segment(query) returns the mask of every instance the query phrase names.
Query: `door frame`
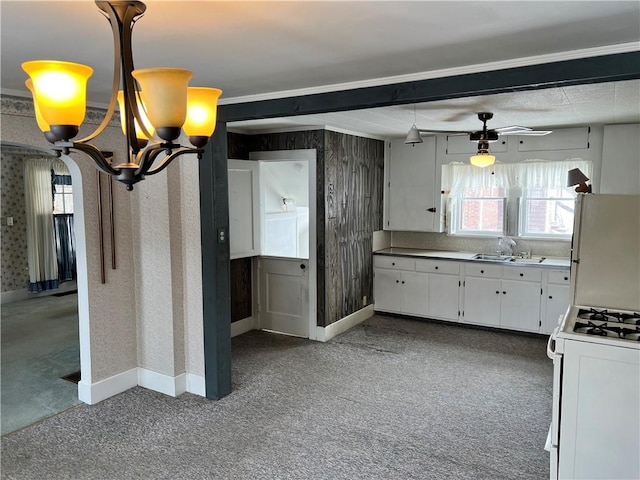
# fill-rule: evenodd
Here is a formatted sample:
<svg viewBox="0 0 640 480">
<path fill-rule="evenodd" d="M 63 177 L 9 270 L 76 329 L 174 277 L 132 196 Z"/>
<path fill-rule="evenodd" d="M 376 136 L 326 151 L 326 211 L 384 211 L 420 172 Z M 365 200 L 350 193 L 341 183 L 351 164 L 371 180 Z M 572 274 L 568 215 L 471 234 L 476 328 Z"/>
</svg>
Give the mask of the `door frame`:
<svg viewBox="0 0 640 480">
<path fill-rule="evenodd" d="M 317 341 L 317 274 L 318 270 L 317 247 L 317 227 L 316 156 L 316 149 L 299 149 L 293 150 L 259 151 L 249 153 L 250 160 L 268 162 L 297 161 L 305 161 L 308 165 L 309 227 L 309 256 L 308 289 L 309 293 L 308 304 L 308 318 L 309 328 L 308 339 Z M 260 203 L 260 211 L 261 223 L 264 213 L 264 206 L 261 198 Z"/>
</svg>

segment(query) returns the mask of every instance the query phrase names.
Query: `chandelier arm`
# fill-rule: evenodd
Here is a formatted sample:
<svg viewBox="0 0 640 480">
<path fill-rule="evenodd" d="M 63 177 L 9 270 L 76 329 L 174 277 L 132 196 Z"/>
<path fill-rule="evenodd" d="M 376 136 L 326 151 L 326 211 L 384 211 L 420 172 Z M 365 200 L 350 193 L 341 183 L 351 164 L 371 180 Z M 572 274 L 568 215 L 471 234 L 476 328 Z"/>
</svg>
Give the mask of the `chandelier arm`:
<svg viewBox="0 0 640 480">
<path fill-rule="evenodd" d="M 113 168 L 108 160 L 104 156 L 100 150 L 91 144 L 85 143 L 73 142 L 72 146 L 68 147 L 74 149 L 86 154 L 93 159 L 99 169 L 105 173 L 111 175 L 116 175 L 116 176 L 120 174 L 120 170 Z"/>
<path fill-rule="evenodd" d="M 171 154 L 166 156 L 158 166 L 145 172 L 146 175 L 152 175 L 160 172 L 166 168 L 174 159 L 182 155 L 187 154 L 197 154 L 200 159 L 204 150 L 191 148 L 183 147 Z"/>
<path fill-rule="evenodd" d="M 165 147 L 158 143 L 147 146 L 144 151 L 139 153 L 138 160 L 139 168 L 136 172 L 137 175 L 145 175 L 150 169 L 153 165 L 158 156 L 164 151 L 166 151 Z"/>
<path fill-rule="evenodd" d="M 74 143 L 85 143 L 90 141 L 102 133 L 108 125 L 113 117 L 117 101 L 117 93 L 120 82 L 120 65 L 119 60 L 121 52 L 119 37 L 119 32 L 117 15 L 111 5 L 107 2 L 96 2 L 97 4 L 101 3 L 105 4 L 106 9 L 99 5 L 100 9 L 105 13 L 110 23 L 112 28 L 114 47 L 114 64 L 113 73 L 112 90 L 107 112 L 104 117 L 102 123 L 89 135 L 79 140 Z"/>
</svg>

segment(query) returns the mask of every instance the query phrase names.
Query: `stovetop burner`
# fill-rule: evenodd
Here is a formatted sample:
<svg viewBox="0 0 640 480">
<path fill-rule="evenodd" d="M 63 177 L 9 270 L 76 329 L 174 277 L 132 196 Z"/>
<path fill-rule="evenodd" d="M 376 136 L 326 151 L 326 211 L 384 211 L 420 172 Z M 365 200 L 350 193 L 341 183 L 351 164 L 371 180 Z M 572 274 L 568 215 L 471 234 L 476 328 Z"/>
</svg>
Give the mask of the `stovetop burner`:
<svg viewBox="0 0 640 480">
<path fill-rule="evenodd" d="M 594 320 L 633 325 L 640 325 L 640 313 L 635 312 L 627 313 L 612 311 L 605 309 L 597 309 L 592 308 L 588 309 L 580 309 L 578 313 L 577 317 L 581 319 Z"/>
<path fill-rule="evenodd" d="M 610 311 L 605 309 L 581 308 L 577 314 L 577 318 L 572 332 L 605 337 L 610 337 L 640 342 L 640 314 L 633 312 L 622 312 Z M 586 323 L 578 320 L 587 320 Z"/>
</svg>

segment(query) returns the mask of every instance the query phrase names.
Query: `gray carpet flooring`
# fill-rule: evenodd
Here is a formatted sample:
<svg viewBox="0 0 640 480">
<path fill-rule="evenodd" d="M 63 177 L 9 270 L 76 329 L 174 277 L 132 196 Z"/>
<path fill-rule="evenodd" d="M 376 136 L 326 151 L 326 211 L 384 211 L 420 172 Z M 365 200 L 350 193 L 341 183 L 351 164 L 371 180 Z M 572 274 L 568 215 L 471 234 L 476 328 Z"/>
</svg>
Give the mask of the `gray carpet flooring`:
<svg viewBox="0 0 640 480">
<path fill-rule="evenodd" d="M 2 434 L 13 431 L 60 412 L 80 403 L 77 398 L 77 385 L 60 378 L 80 370 L 77 301 L 77 293 L 61 297 L 50 296 L 38 297 L 2 305 L 1 320 L 1 430 Z"/>
<path fill-rule="evenodd" d="M 550 419 L 552 366 L 545 354 L 545 338 L 376 315 L 357 327 L 325 344 L 263 332 L 251 332 L 233 339 L 233 393 L 218 402 L 187 394 L 173 398 L 137 387 L 94 406 L 81 405 L 29 427 L 2 437 L 2 478 L 11 479 L 490 479 L 548 479 L 548 455 L 543 448 Z"/>
</svg>

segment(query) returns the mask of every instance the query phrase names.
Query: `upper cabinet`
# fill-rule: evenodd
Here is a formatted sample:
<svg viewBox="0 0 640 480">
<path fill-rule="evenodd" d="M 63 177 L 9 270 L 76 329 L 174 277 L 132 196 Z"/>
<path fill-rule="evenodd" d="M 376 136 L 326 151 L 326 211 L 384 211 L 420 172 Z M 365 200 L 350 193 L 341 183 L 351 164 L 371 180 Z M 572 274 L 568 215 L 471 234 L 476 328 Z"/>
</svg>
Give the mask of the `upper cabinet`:
<svg viewBox="0 0 640 480">
<path fill-rule="evenodd" d="M 386 142 L 387 152 L 385 170 L 385 204 L 384 229 L 399 231 L 416 231 L 429 232 L 440 231 L 440 176 L 436 170 L 436 140 L 434 136 L 429 137 L 425 136 L 422 143 L 413 146 L 405 144 L 403 139 Z"/>
<path fill-rule="evenodd" d="M 228 159 L 228 166 L 229 227 L 230 259 L 260 255 L 259 186 L 259 163 L 255 161 L 238 160 Z"/>
<path fill-rule="evenodd" d="M 552 151 L 567 150 L 581 150 L 589 148 L 589 137 L 591 132 L 589 127 L 580 127 L 578 128 L 571 128 L 556 130 L 547 135 L 541 136 L 512 136 L 513 141 L 517 142 L 517 151 L 522 152 Z"/>
</svg>

